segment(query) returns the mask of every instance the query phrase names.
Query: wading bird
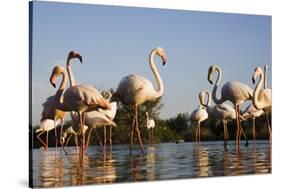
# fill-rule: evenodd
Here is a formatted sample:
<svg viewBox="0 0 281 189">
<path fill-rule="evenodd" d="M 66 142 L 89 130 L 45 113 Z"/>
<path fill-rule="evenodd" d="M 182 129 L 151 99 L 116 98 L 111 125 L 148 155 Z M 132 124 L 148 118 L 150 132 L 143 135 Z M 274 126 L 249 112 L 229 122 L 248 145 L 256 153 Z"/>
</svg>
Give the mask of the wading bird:
<svg viewBox="0 0 281 189">
<path fill-rule="evenodd" d="M 46 119 L 53 119 L 53 120 L 55 123 L 54 124 L 58 121 L 56 120 L 60 120 L 61 127 L 60 138 L 63 130 L 64 120 L 67 114 L 67 112 L 62 111 L 56 108 L 55 105 L 58 98 L 61 102 L 62 99 L 59 99 L 60 93 L 57 93 L 53 96 L 51 96 L 46 99 L 46 100 L 47 101 L 42 104 L 43 108 L 43 110 L 41 114 L 41 122 Z M 67 67 L 70 66 L 71 60 L 75 58 L 78 58 L 82 64 L 82 56 L 78 53 L 74 51 L 71 51 L 68 55 L 67 60 L 67 64 L 66 62 Z M 57 145 L 57 132 L 55 127 L 56 147 Z M 70 78 L 70 82 L 71 84 L 71 80 Z M 63 146 L 64 151 L 65 151 L 64 147 Z M 62 144 L 60 145 L 64 146 Z"/>
<path fill-rule="evenodd" d="M 45 120 L 41 121 L 38 129 L 36 129 L 35 133 L 38 133 L 36 137 L 37 137 L 37 138 L 41 143 L 44 147 L 47 152 L 48 148 L 48 137 L 49 131 L 57 127 L 57 126 L 59 122 L 59 121 L 58 119 L 56 123 L 55 124 L 53 119 L 43 119 Z M 44 133 L 46 132 L 46 137 L 45 142 L 39 137 Z"/>
<path fill-rule="evenodd" d="M 115 117 L 117 110 L 117 102 L 113 101 L 111 102 L 110 103 L 111 109 L 107 110 L 99 109 L 98 112 L 100 112 L 106 116 L 113 121 L 113 120 Z M 110 151 L 112 151 L 112 127 L 110 127 L 109 139 L 110 145 Z M 104 153 L 106 149 L 106 143 L 107 139 L 106 134 L 106 126 L 104 126 Z M 104 92 L 108 94 L 107 100 L 110 100 L 112 96 L 111 92 L 108 91 Z"/>
<path fill-rule="evenodd" d="M 147 122 L 146 126 L 148 130 L 148 133 L 151 128 L 151 135 L 153 138 L 153 130 L 155 126 L 155 121 L 151 118 L 149 118 L 149 116 L 148 112 L 146 112 Z M 148 135 L 150 136 L 150 134 Z M 150 139 L 150 137 L 148 138 Z"/>
<path fill-rule="evenodd" d="M 200 133 L 200 129 L 201 125 L 200 127 L 201 122 L 202 122 L 208 118 L 208 114 L 205 106 L 201 105 L 201 103 L 200 103 L 197 109 L 194 110 L 189 117 L 188 120 L 194 121 L 196 124 L 196 142 L 200 142 L 200 137 L 201 139 Z M 200 92 L 199 94 L 199 102 L 200 100 Z"/>
<path fill-rule="evenodd" d="M 217 89 L 220 81 L 222 73 L 221 68 L 215 65 L 211 65 L 209 68 L 208 73 L 208 80 L 212 85 L 213 83 L 212 76 L 215 71 L 219 73 L 218 74 L 212 93 L 212 97 L 213 101 L 217 104 L 221 104 L 226 101 L 228 100 L 228 101 L 232 102 L 235 107 L 236 115 L 237 132 L 236 133 L 236 142 L 238 148 L 240 145 L 240 132 L 241 127 L 240 112 L 240 105 L 244 103 L 245 101 L 250 100 L 251 100 L 253 96 L 253 92 L 251 88 L 245 84 L 235 81 L 231 81 L 224 84 L 221 90 L 221 97 L 219 100 L 216 96 Z"/>
<path fill-rule="evenodd" d="M 58 76 L 62 75 L 63 79 L 57 93 L 59 93 L 58 98 L 56 102 L 56 108 L 63 111 L 75 111 L 78 115 L 80 128 L 82 132 L 81 142 L 80 147 L 80 154 L 83 158 L 85 143 L 85 138 L 83 133 L 84 127 L 83 127 L 85 120 L 84 118 L 85 112 L 89 112 L 95 110 L 99 108 L 110 109 L 110 105 L 102 96 L 98 90 L 91 86 L 87 85 L 77 85 L 69 88 L 64 92 L 66 86 L 67 80 L 66 72 L 64 68 L 60 66 L 56 66 L 53 70 L 50 79 L 51 84 L 56 87 L 55 83 Z M 64 91 L 63 99 L 62 103 L 60 100 Z"/>
<path fill-rule="evenodd" d="M 131 127 L 130 138 L 130 150 L 132 150 L 133 134 L 134 130 L 136 131 L 141 148 L 143 153 L 143 146 L 138 125 L 138 107 L 144 103 L 148 101 L 153 101 L 158 98 L 161 97 L 164 91 L 164 85 L 162 80 L 155 65 L 154 59 L 155 55 L 159 56 L 162 60 L 164 66 L 166 62 L 166 54 L 164 48 L 158 47 L 151 51 L 150 55 L 149 60 L 150 67 L 152 71 L 158 86 L 159 87 L 155 90 L 151 82 L 147 79 L 139 75 L 129 75 L 123 78 L 120 82 L 117 89 L 112 98 L 122 102 L 123 104 L 132 105 L 134 106 L 135 113 L 133 119 Z M 135 128 L 134 126 L 135 123 Z"/>
<path fill-rule="evenodd" d="M 213 117 L 223 123 L 224 131 L 224 143 L 226 148 L 227 142 L 227 141 L 229 138 L 228 129 L 227 125 L 228 121 L 235 120 L 236 118 L 236 114 L 235 109 L 231 106 L 225 103 L 219 104 L 217 104 L 213 106 L 211 104 L 211 96 L 209 91 L 205 90 L 200 92 L 199 95 L 200 104 L 203 106 L 205 106 L 209 117 Z M 246 140 L 246 144 L 244 145 L 248 145 L 248 141 L 242 128 L 241 126 L 241 130 Z M 208 97 L 207 104 L 204 104 L 204 96 L 207 95 Z"/>
<path fill-rule="evenodd" d="M 242 113 L 241 118 L 243 121 L 248 119 L 252 119 L 252 128 L 253 126 L 252 131 L 253 139 L 255 142 L 255 120 L 256 118 L 261 116 L 264 112 L 261 108 L 260 110 L 255 108 L 253 104 L 250 104 Z M 267 87 L 267 73 L 268 65 L 266 65 L 268 64 L 264 65 L 264 81 L 263 79 L 264 89 L 268 88 Z"/>
<path fill-rule="evenodd" d="M 269 132 L 269 137 L 271 140 L 271 130 L 269 122 L 268 113 L 269 112 L 271 112 L 272 102 L 272 98 L 271 93 L 272 93 L 271 89 L 265 88 L 267 89 L 262 89 L 262 87 L 264 80 L 264 74 L 261 68 L 260 67 L 256 67 L 258 68 L 255 68 L 252 78 L 254 85 L 257 77 L 260 77 L 260 79 L 256 86 L 254 91 L 252 103 L 256 109 L 261 110 L 261 109 L 265 112 L 268 130 Z"/>
<path fill-rule="evenodd" d="M 68 127 L 62 135 L 61 138 L 61 142 L 64 146 L 65 147 L 67 146 L 69 142 L 72 137 L 73 135 L 74 137 L 74 138 L 76 149 L 76 153 L 78 153 L 78 138 L 79 132 L 78 134 L 79 129 L 77 126 L 71 125 L 72 126 Z M 88 126 L 84 125 L 84 130 L 85 134 L 88 128 Z M 77 129 L 78 131 L 76 131 Z"/>
</svg>

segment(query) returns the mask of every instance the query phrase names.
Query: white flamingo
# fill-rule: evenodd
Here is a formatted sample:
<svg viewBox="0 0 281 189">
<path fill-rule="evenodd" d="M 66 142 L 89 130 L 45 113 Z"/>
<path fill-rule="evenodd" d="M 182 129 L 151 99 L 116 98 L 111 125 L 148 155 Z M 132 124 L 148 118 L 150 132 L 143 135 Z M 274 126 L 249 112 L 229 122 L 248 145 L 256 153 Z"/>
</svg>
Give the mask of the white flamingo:
<svg viewBox="0 0 281 189">
<path fill-rule="evenodd" d="M 252 128 L 253 126 L 252 131 L 253 139 L 255 142 L 255 120 L 256 118 L 261 116 L 264 112 L 261 108 L 260 110 L 255 108 L 253 104 L 250 104 L 242 113 L 241 117 L 243 121 L 248 119 L 252 119 Z M 264 81 L 263 79 L 264 85 L 264 89 L 268 88 L 267 87 L 267 73 L 268 65 L 266 65 L 268 64 L 264 65 Z"/>
<path fill-rule="evenodd" d="M 57 122 L 55 124 L 53 119 L 43 119 L 45 120 L 41 121 L 38 129 L 36 129 L 35 133 L 38 133 L 36 137 L 37 137 L 37 138 L 41 143 L 44 146 L 45 150 L 48 150 L 48 137 L 49 131 L 55 128 L 56 128 L 59 123 L 59 120 L 55 121 Z M 39 137 L 44 133 L 45 133 L 46 131 L 46 142 L 45 142 Z"/>
<path fill-rule="evenodd" d="M 221 90 L 221 97 L 219 100 L 216 96 L 216 92 L 220 81 L 222 73 L 221 68 L 215 65 L 211 65 L 209 68 L 208 73 L 208 80 L 212 85 L 213 83 L 212 76 L 215 71 L 219 72 L 218 73 L 218 76 L 213 89 L 212 93 L 212 97 L 213 101 L 217 104 L 221 104 L 226 101 L 228 100 L 228 101 L 232 102 L 235 107 L 236 115 L 237 132 L 236 133 L 236 143 L 239 148 L 240 142 L 240 130 L 241 126 L 240 119 L 240 105 L 244 103 L 245 101 L 250 100 L 251 100 L 253 96 L 253 92 L 251 88 L 245 84 L 235 81 L 231 81 L 224 84 Z"/>
<path fill-rule="evenodd" d="M 110 109 L 110 105 L 102 96 L 98 90 L 91 86 L 87 85 L 77 85 L 69 88 L 64 92 L 67 82 L 67 78 L 65 69 L 61 66 L 55 66 L 50 78 L 50 81 L 53 86 L 56 87 L 55 83 L 58 76 L 62 75 L 63 78 L 60 87 L 57 92 L 58 94 L 56 104 L 56 108 L 63 111 L 75 111 L 78 115 L 80 128 L 82 132 L 80 151 L 81 157 L 84 154 L 85 140 L 83 129 L 84 129 L 83 124 L 85 121 L 84 116 L 85 112 L 93 111 L 99 108 Z M 64 91 L 63 101 L 61 101 L 62 94 Z"/>
<path fill-rule="evenodd" d="M 208 118 L 208 114 L 205 106 L 201 105 L 201 102 L 198 107 L 192 112 L 188 119 L 189 120 L 194 121 L 196 124 L 196 142 L 200 142 L 200 137 L 201 139 L 200 133 L 200 129 L 201 125 L 200 127 L 201 122 L 202 122 Z M 201 101 L 200 96 L 200 92 L 199 95 L 199 101 Z"/>
<path fill-rule="evenodd" d="M 153 138 L 153 130 L 155 126 L 155 121 L 151 118 L 149 118 L 149 116 L 148 112 L 146 112 L 147 122 L 146 126 L 148 130 L 148 133 L 151 128 L 151 135 Z M 150 137 L 150 134 L 149 135 Z"/>
<path fill-rule="evenodd" d="M 271 130 L 269 122 L 268 113 L 269 112 L 271 111 L 272 103 L 272 98 L 271 93 L 272 93 L 271 89 L 267 88 L 266 89 L 262 89 L 262 87 L 264 80 L 264 75 L 263 70 L 259 67 L 257 67 L 254 71 L 252 78 L 254 85 L 255 83 L 256 77 L 260 76 L 260 79 L 256 86 L 254 91 L 253 98 L 252 102 L 255 108 L 260 110 L 261 109 L 265 112 L 269 134 L 270 140 L 271 138 Z"/>
<path fill-rule="evenodd" d="M 107 110 L 99 109 L 98 111 L 102 113 L 110 119 L 113 120 L 115 118 L 117 110 L 117 102 L 115 101 L 111 101 L 113 102 L 110 102 L 111 109 Z M 110 127 L 110 134 L 109 138 L 110 146 L 110 151 L 112 151 L 112 127 Z M 106 126 L 104 126 L 104 152 L 106 148 L 106 143 L 107 139 L 106 134 Z M 104 92 L 108 94 L 107 100 L 111 100 L 112 95 L 111 92 L 108 91 Z"/>
<path fill-rule="evenodd" d="M 228 129 L 227 125 L 228 121 L 235 120 L 236 118 L 236 114 L 235 110 L 232 106 L 227 104 L 228 103 L 217 104 L 213 106 L 211 104 L 211 96 L 209 91 L 205 90 L 206 91 L 201 91 L 199 94 L 200 104 L 203 106 L 205 106 L 209 117 L 213 117 L 223 123 L 224 131 L 224 136 L 225 146 L 228 139 L 229 138 Z M 243 134 L 245 138 L 246 142 L 246 146 L 248 145 L 248 141 L 246 136 L 241 126 L 241 131 Z M 204 104 L 204 96 L 207 95 L 208 97 L 207 104 Z"/>
<path fill-rule="evenodd" d="M 155 90 L 151 82 L 147 79 L 139 75 L 129 75 L 123 78 L 120 82 L 117 89 L 115 94 L 113 95 L 113 99 L 116 99 L 122 102 L 123 104 L 132 105 L 134 106 L 135 112 L 131 128 L 130 137 L 130 150 L 132 150 L 133 137 L 134 125 L 135 123 L 135 130 L 137 133 L 142 152 L 143 152 L 143 146 L 138 125 L 138 107 L 147 101 L 153 101 L 158 98 L 161 97 L 164 91 L 164 85 L 155 65 L 154 58 L 155 55 L 159 56 L 162 60 L 164 66 L 166 62 L 166 54 L 164 48 L 158 47 L 151 51 L 149 59 L 149 64 L 159 88 Z"/>
</svg>

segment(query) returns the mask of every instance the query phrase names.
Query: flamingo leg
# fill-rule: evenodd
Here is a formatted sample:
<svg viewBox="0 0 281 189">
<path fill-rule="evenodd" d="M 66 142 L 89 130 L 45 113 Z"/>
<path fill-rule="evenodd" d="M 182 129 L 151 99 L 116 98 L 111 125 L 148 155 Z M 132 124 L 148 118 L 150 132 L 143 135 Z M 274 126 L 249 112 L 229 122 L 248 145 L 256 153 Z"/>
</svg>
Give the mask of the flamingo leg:
<svg viewBox="0 0 281 189">
<path fill-rule="evenodd" d="M 66 147 L 67 146 L 69 142 L 72 137 L 73 134 L 71 134 L 68 138 L 64 146 Z"/>
<path fill-rule="evenodd" d="M 106 152 L 106 126 L 104 126 L 104 146 L 103 144 L 104 150 L 102 151 Z"/>
<path fill-rule="evenodd" d="M 58 143 L 57 134 L 56 121 L 54 118 L 54 123 L 55 129 L 54 127 L 55 131 L 55 151 L 57 148 Z"/>
<path fill-rule="evenodd" d="M 253 125 L 253 131 L 252 129 L 253 133 L 253 139 L 255 143 L 255 119 L 254 117 L 252 121 Z"/>
<path fill-rule="evenodd" d="M 134 115 L 131 127 L 130 134 L 130 151 L 132 151 L 133 140 L 134 136 L 134 129 L 135 119 L 135 115 Z"/>
<path fill-rule="evenodd" d="M 268 128 L 269 136 L 269 140 L 271 140 L 271 138 L 272 134 L 270 125 L 269 120 L 268 114 L 269 113 L 265 112 L 266 119 L 266 123 Z"/>
<path fill-rule="evenodd" d="M 75 143 L 76 149 L 76 154 L 78 154 L 78 141 L 77 134 L 74 134 Z"/>
<path fill-rule="evenodd" d="M 49 131 L 47 131 L 46 134 L 46 148 L 48 151 L 48 140 L 49 136 L 48 138 Z"/>
<path fill-rule="evenodd" d="M 243 129 L 242 125 L 239 127 L 241 127 L 240 130 L 239 138 L 241 138 L 241 134 L 243 134 L 243 136 L 246 141 L 245 146 L 248 146 L 248 140 Z"/>
<path fill-rule="evenodd" d="M 87 139 L 86 148 L 85 146 L 85 150 L 86 152 L 90 143 L 90 139 L 92 130 L 92 128 L 90 128 Z"/>
<path fill-rule="evenodd" d="M 80 156 L 82 161 L 83 161 L 84 149 L 85 144 L 84 133 L 83 118 L 83 113 L 79 112 L 78 111 L 78 115 L 80 123 L 81 134 L 80 141 Z"/>
<path fill-rule="evenodd" d="M 144 152 L 143 146 L 141 138 L 140 133 L 138 126 L 138 108 L 136 104 L 135 106 L 135 111 L 136 119 L 135 117 L 136 121 L 136 127 L 135 128 L 138 135 L 138 139 L 141 147 L 142 152 Z"/>
<path fill-rule="evenodd" d="M 195 140 L 197 144 L 198 139 L 197 141 L 198 137 L 198 124 L 197 122 L 196 129 L 196 139 Z"/>
<path fill-rule="evenodd" d="M 200 129 L 201 131 L 200 124 L 200 123 L 198 123 L 198 141 L 200 145 L 201 136 L 201 132 Z"/>
<path fill-rule="evenodd" d="M 224 132 L 224 145 L 225 149 L 227 147 L 228 133 L 227 128 L 227 124 L 224 120 L 223 122 Z"/>
<path fill-rule="evenodd" d="M 110 144 L 110 152 L 112 152 L 112 126 L 110 126 L 110 134 L 109 138 Z"/>
<path fill-rule="evenodd" d="M 239 105 L 235 105 L 236 117 L 236 123 L 237 127 L 236 134 L 236 148 L 239 148 L 240 147 L 239 140 L 240 126 L 239 115 L 238 108 L 239 110 Z"/>
<path fill-rule="evenodd" d="M 95 127 L 94 130 L 94 131 L 98 141 L 99 142 L 102 154 L 104 154 L 103 147 L 100 136 L 99 135 Z"/>
<path fill-rule="evenodd" d="M 36 136 L 37 138 L 44 147 L 46 151 L 47 150 L 47 146 L 46 143 L 39 137 L 46 131 L 43 131 L 41 132 Z"/>
</svg>

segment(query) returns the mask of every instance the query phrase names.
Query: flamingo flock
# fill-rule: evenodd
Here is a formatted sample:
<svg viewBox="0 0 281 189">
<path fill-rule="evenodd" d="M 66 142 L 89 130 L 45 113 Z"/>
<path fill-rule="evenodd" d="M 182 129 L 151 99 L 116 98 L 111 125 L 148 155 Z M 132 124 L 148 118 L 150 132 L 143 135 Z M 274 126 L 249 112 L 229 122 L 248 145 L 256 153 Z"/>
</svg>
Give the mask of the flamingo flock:
<svg viewBox="0 0 281 189">
<path fill-rule="evenodd" d="M 155 88 L 151 81 L 140 75 L 132 74 L 126 76 L 120 80 L 116 90 L 112 95 L 110 92 L 101 92 L 93 86 L 88 84 L 78 84 L 75 79 L 71 66 L 72 60 L 77 59 L 82 63 L 82 56 L 76 51 L 69 52 L 66 63 L 66 67 L 60 66 L 55 66 L 52 71 L 50 78 L 51 85 L 56 89 L 56 82 L 58 77 L 62 78 L 59 86 L 55 94 L 47 98 L 43 104 L 43 108 L 39 128 L 35 131 L 37 138 L 46 150 L 48 150 L 48 134 L 50 130 L 55 129 L 56 145 L 57 148 L 58 143 L 56 127 L 60 124 L 61 128 L 59 139 L 61 145 L 65 153 L 68 154 L 65 148 L 73 135 L 75 139 L 76 151 L 82 157 L 87 151 L 93 129 L 100 145 L 102 154 L 105 154 L 107 141 L 106 132 L 106 127 L 110 127 L 110 134 L 109 138 L 110 150 L 112 150 L 112 128 L 117 127 L 114 119 L 118 109 L 117 102 L 134 107 L 134 112 L 130 129 L 130 150 L 132 153 L 133 141 L 135 133 L 138 139 L 141 151 L 144 152 L 141 134 L 139 127 L 139 110 L 142 104 L 149 101 L 154 101 L 163 95 L 164 91 L 164 84 L 156 66 L 155 57 L 158 56 L 162 61 L 163 67 L 167 61 L 167 56 L 165 51 L 162 47 L 158 47 L 151 50 L 149 57 L 149 65 L 157 85 Z M 209 118 L 214 118 L 223 124 L 224 132 L 224 140 L 226 145 L 229 138 L 228 128 L 227 123 L 232 120 L 236 120 L 236 147 L 239 148 L 242 133 L 248 144 L 248 142 L 242 127 L 242 122 L 248 119 L 252 119 L 253 123 L 253 139 L 255 139 L 255 118 L 265 114 L 266 118 L 266 123 L 269 133 L 269 138 L 271 141 L 271 127 L 269 123 L 268 113 L 271 112 L 272 101 L 271 96 L 271 89 L 267 88 L 266 73 L 269 65 L 264 65 L 264 71 L 259 67 L 255 68 L 252 76 L 253 84 L 256 84 L 253 91 L 247 84 L 236 81 L 230 81 L 225 83 L 220 90 L 220 98 L 217 97 L 217 92 L 222 76 L 222 69 L 216 65 L 211 65 L 208 70 L 207 80 L 213 87 L 212 94 L 207 90 L 202 90 L 199 94 L 199 106 L 189 115 L 189 120 L 196 122 L 196 130 L 195 137 L 196 143 L 200 143 L 200 128 L 201 123 Z M 146 116 L 147 122 L 146 126 L 148 130 L 155 128 L 155 122 L 146 111 Z M 65 119 L 69 112 L 73 124 L 64 131 L 63 128 Z M 95 129 L 104 128 L 104 140 L 102 145 L 101 137 Z M 241 113 L 241 106 L 248 101 L 252 103 Z M 44 142 L 40 136 L 46 132 L 46 141 Z M 213 79 L 214 72 L 217 72 L 217 78 Z M 71 86 L 66 87 L 68 80 Z M 204 101 L 207 95 L 207 102 Z M 211 100 L 215 103 L 213 106 Z"/>
</svg>

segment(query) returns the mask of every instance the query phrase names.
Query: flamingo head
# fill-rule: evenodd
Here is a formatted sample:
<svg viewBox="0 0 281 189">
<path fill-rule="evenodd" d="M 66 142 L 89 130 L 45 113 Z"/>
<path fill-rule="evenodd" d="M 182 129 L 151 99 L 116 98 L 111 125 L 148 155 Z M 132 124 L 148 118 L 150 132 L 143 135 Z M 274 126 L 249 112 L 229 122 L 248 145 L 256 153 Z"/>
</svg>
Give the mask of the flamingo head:
<svg viewBox="0 0 281 189">
<path fill-rule="evenodd" d="M 204 100 L 206 92 L 207 91 L 201 91 L 199 94 L 199 98 L 200 104 L 204 107 L 208 106 L 205 104 L 204 105 Z"/>
<path fill-rule="evenodd" d="M 65 71 L 64 67 L 60 66 L 55 66 L 52 71 L 51 77 L 50 78 L 50 82 L 54 88 L 56 88 L 56 84 L 55 81 L 56 83 L 56 78 L 61 74 L 64 72 L 65 72 Z"/>
<path fill-rule="evenodd" d="M 156 50 L 156 54 L 162 59 L 163 65 L 164 66 L 165 65 L 167 61 L 167 57 L 165 51 L 162 47 L 158 47 L 154 50 Z"/>
<path fill-rule="evenodd" d="M 70 51 L 68 55 L 68 59 L 78 58 L 81 63 L 83 62 L 82 59 L 82 57 L 77 51 L 73 50 L 71 51 Z"/>
<path fill-rule="evenodd" d="M 216 69 L 216 66 L 215 65 L 211 65 L 209 68 L 208 73 L 208 81 L 212 84 L 213 84 L 212 75 Z"/>
<path fill-rule="evenodd" d="M 252 77 L 252 81 L 254 85 L 255 83 L 256 77 L 263 74 L 263 70 L 259 67 L 256 67 L 254 71 L 254 73 Z"/>
</svg>

